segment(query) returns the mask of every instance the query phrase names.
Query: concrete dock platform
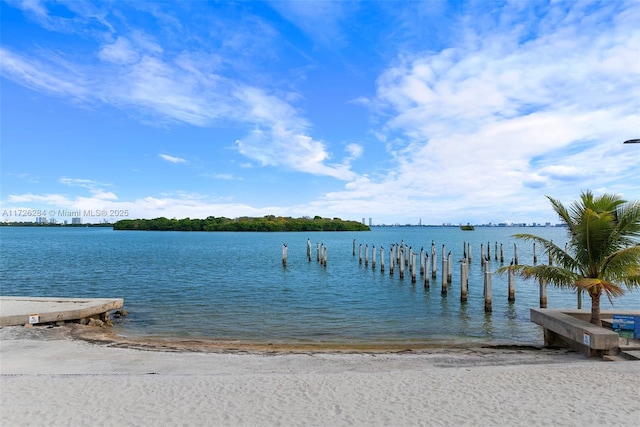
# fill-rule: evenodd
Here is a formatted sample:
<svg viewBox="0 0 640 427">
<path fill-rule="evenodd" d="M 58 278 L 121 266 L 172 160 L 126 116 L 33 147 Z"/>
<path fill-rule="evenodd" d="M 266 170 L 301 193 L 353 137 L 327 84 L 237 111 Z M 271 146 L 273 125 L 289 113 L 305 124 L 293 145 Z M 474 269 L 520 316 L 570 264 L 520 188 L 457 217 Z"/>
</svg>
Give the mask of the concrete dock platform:
<svg viewBox="0 0 640 427">
<path fill-rule="evenodd" d="M 110 311 L 121 308 L 124 304 L 124 299 L 86 298 L 27 297 L 15 296 L 0 296 L 0 327 L 30 324 L 38 324 L 62 321 L 73 321 L 93 317 L 106 317 Z"/>
</svg>

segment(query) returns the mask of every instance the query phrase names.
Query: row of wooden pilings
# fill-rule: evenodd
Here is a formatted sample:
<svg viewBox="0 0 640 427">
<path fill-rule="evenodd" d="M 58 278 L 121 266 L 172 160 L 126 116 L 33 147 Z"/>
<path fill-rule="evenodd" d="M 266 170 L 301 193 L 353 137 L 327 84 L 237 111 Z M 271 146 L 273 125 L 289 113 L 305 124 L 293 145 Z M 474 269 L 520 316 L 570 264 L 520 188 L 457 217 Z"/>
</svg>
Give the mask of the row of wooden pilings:
<svg viewBox="0 0 640 427">
<path fill-rule="evenodd" d="M 327 247 L 322 243 L 316 243 L 316 261 L 320 263 L 322 266 L 326 267 L 327 263 Z M 285 268 L 287 266 L 288 248 L 286 242 L 282 247 L 282 264 Z M 306 251 L 308 261 L 311 261 L 312 257 L 312 245 L 310 239 L 307 240 Z"/>
<path fill-rule="evenodd" d="M 391 244 L 389 251 L 389 274 L 393 275 L 397 264 L 399 271 L 399 276 L 402 280 L 405 275 L 405 267 L 409 268 L 411 283 L 417 283 L 416 262 L 418 254 L 413 251 L 412 247 L 406 245 L 403 240 L 400 244 Z M 422 246 L 419 253 L 419 273 L 423 280 L 424 289 L 430 289 L 430 276 L 434 281 L 437 277 L 437 254 L 435 242 L 431 242 L 431 258 Z M 483 291 L 485 312 L 492 312 L 492 275 L 490 267 L 491 261 L 491 251 L 490 244 L 488 241 L 486 254 L 482 243 L 480 248 L 481 254 L 481 265 L 483 269 Z M 472 251 L 470 243 L 464 241 L 463 258 L 459 260 L 460 266 L 460 299 L 463 303 L 467 302 L 469 279 L 468 268 L 472 261 Z M 452 274 L 453 262 L 450 250 L 447 254 L 445 245 L 442 245 L 442 269 L 441 294 L 445 296 L 448 292 L 448 287 L 452 282 Z M 508 302 L 515 302 L 515 274 L 511 267 L 508 271 Z M 363 256 L 363 244 L 358 244 L 358 256 L 359 264 L 369 265 L 369 245 L 365 243 Z M 547 285 L 546 281 L 540 281 L 540 308 L 547 308 Z M 380 271 L 385 272 L 385 252 L 384 247 L 380 246 Z M 371 253 L 371 260 L 372 268 L 376 269 L 376 247 L 372 244 Z M 514 243 L 514 256 L 510 265 L 518 265 L 517 245 Z M 499 245 L 500 262 L 504 263 L 504 255 L 503 244 Z M 533 247 L 533 258 L 534 266 L 537 262 L 536 247 L 534 242 Z M 353 242 L 352 255 L 356 256 L 356 238 Z M 496 241 L 494 255 L 498 261 L 498 244 Z M 552 259 L 549 255 L 549 265 L 553 264 Z"/>
</svg>

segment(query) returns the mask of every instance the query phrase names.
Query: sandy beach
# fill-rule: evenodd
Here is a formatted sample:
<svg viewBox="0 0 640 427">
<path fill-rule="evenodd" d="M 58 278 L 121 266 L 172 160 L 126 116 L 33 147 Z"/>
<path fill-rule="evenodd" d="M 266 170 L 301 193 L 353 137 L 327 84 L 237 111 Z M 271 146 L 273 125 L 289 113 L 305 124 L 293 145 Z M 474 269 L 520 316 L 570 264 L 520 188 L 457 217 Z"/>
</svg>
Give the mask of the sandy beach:
<svg viewBox="0 0 640 427">
<path fill-rule="evenodd" d="M 640 420 L 640 362 L 606 362 L 567 351 L 535 348 L 445 348 L 392 350 L 371 352 L 246 349 L 231 351 L 213 348 L 152 345 L 142 347 L 116 341 L 85 340 L 74 338 L 73 329 L 62 327 L 9 327 L 0 329 L 0 424 L 4 426 L 109 425 L 310 426 L 370 426 L 459 425 L 480 426 L 511 425 L 633 426 Z"/>
</svg>

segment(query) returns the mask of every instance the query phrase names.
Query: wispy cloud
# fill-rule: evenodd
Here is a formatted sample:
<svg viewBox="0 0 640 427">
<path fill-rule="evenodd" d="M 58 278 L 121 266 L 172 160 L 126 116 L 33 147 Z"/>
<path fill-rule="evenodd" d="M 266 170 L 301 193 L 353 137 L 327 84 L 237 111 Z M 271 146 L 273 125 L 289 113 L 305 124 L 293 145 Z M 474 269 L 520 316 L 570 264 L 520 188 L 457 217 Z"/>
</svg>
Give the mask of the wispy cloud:
<svg viewBox="0 0 640 427">
<path fill-rule="evenodd" d="M 178 157 L 173 156 L 166 154 L 159 154 L 159 157 L 168 162 L 178 164 L 186 163 L 187 162 L 185 159 Z"/>
</svg>

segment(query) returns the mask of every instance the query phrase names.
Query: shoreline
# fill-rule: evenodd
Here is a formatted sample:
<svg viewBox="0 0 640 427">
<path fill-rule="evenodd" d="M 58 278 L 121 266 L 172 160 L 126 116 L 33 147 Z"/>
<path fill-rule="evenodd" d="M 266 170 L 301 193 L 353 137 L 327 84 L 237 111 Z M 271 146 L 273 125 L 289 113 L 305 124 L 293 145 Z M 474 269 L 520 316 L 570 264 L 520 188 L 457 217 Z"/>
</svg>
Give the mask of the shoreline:
<svg viewBox="0 0 640 427">
<path fill-rule="evenodd" d="M 320 342 L 290 342 L 235 340 L 226 340 L 203 337 L 140 336 L 127 336 L 119 335 L 110 328 L 91 327 L 73 323 L 67 323 L 62 326 L 55 326 L 68 334 L 69 338 L 107 346 L 154 351 L 222 353 L 314 353 L 412 353 L 464 350 L 472 348 L 481 348 L 499 350 L 538 351 L 545 349 L 542 344 L 525 344 L 518 342 L 502 342 L 451 340 L 434 340 L 430 342 L 332 342 L 328 341 Z"/>
<path fill-rule="evenodd" d="M 136 342 L 115 339 L 75 325 L 55 327 L 0 327 L 0 424 L 16 426 L 54 425 L 107 425 L 326 426 L 452 425 L 456 426 L 513 425 L 607 425 L 634 426 L 640 418 L 640 408 L 637 404 L 637 387 L 640 382 L 640 362 L 604 362 L 565 349 L 476 347 L 432 348 L 376 351 L 288 349 L 204 346 L 200 343 Z"/>
</svg>

